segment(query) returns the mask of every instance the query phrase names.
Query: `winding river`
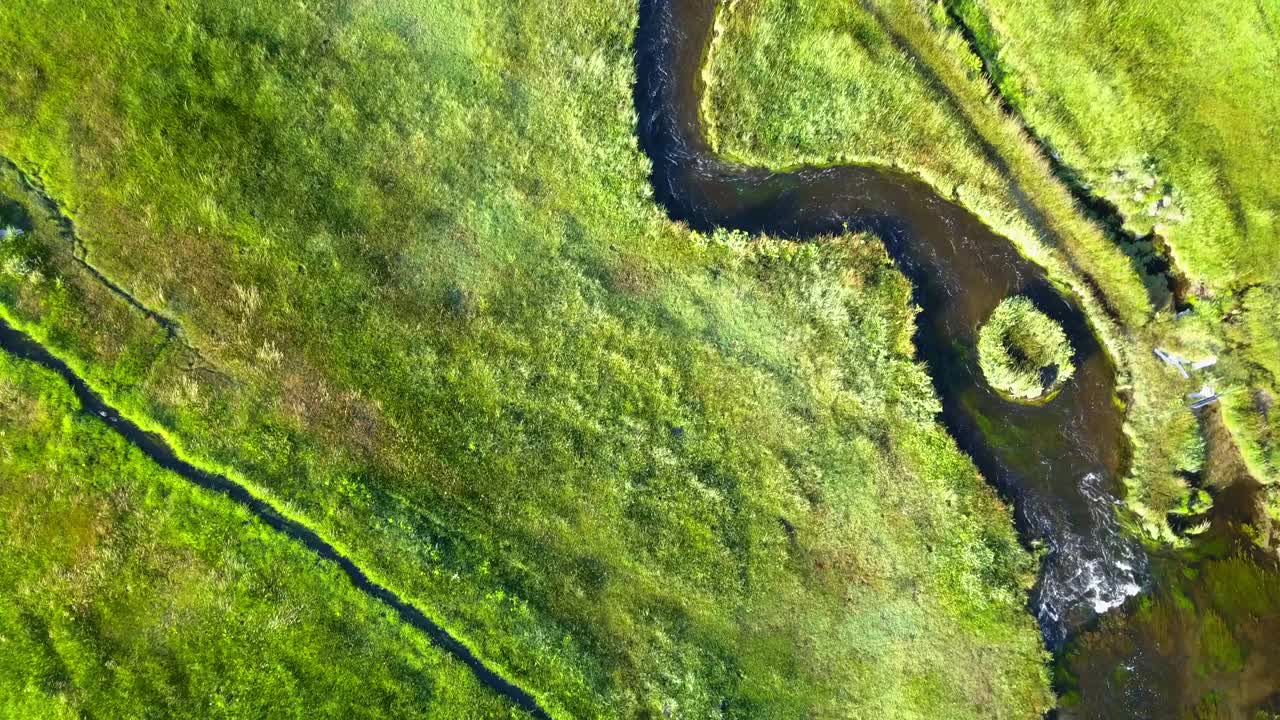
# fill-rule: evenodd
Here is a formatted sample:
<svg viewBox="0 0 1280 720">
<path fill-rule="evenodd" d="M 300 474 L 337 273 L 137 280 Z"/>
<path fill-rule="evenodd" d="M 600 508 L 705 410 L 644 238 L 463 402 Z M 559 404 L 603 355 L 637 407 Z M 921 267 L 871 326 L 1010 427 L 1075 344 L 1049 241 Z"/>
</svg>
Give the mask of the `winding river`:
<svg viewBox="0 0 1280 720">
<path fill-rule="evenodd" d="M 943 419 L 951 434 L 982 471 L 1014 504 L 1017 524 L 1025 539 L 1048 550 L 1030 602 L 1048 645 L 1056 650 L 1073 630 L 1139 592 L 1146 580 L 1148 561 L 1140 546 L 1124 534 L 1115 517 L 1127 449 L 1114 384 L 1114 368 L 1090 328 L 1080 304 L 1049 280 L 1043 269 L 1020 255 L 1015 246 L 918 178 L 891 169 L 854 165 L 802 168 L 788 173 L 737 165 L 717 157 L 707 141 L 700 110 L 703 91 L 702 72 L 713 31 L 718 0 L 643 0 L 636 40 L 638 133 L 641 145 L 652 161 L 655 194 L 671 216 L 705 232 L 722 227 L 801 241 L 859 230 L 875 233 L 914 287 L 914 300 L 922 309 L 915 338 L 919 356 L 927 363 L 943 405 Z M 986 385 L 976 361 L 977 330 L 1000 301 L 1015 294 L 1027 296 L 1066 329 L 1075 347 L 1077 372 L 1060 393 L 1047 403 L 1033 405 L 1009 402 Z"/>
</svg>

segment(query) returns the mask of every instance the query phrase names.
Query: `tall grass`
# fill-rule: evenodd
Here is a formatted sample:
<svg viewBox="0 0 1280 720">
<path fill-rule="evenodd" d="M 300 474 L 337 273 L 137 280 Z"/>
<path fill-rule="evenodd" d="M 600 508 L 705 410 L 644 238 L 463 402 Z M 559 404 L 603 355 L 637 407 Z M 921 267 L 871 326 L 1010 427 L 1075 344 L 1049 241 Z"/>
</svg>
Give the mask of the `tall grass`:
<svg viewBox="0 0 1280 720">
<path fill-rule="evenodd" d="M 1018 399 L 1035 400 L 1054 390 L 1074 373 L 1073 350 L 1061 326 L 1038 310 L 1030 300 L 1024 297 L 1012 297 L 1001 302 L 982 326 L 978 343 L 979 363 L 988 382 L 1000 391 Z"/>
<path fill-rule="evenodd" d="M 1127 3 L 1085 3 L 1067 7 L 1048 1 L 967 0 L 992 28 L 990 51 L 1002 69 L 1002 87 L 1013 87 L 1009 95 L 1037 132 L 1102 195 L 1117 205 L 1139 234 L 1158 224 L 1183 270 L 1218 293 L 1255 282 L 1274 282 L 1280 262 L 1280 228 L 1274 215 L 1280 192 L 1269 171 L 1280 158 L 1271 137 L 1280 125 L 1280 91 L 1272 81 L 1280 49 L 1275 33 L 1280 11 L 1274 4 L 1223 1 L 1151 0 Z M 1042 22 L 1051 13 L 1056 22 Z"/>
</svg>

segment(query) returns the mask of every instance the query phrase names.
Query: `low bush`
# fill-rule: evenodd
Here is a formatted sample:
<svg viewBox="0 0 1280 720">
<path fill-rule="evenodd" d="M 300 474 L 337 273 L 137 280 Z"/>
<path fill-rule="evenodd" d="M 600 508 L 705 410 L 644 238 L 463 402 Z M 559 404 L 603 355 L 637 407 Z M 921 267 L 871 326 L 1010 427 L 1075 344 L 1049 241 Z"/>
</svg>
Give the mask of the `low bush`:
<svg viewBox="0 0 1280 720">
<path fill-rule="evenodd" d="M 1039 310 L 1026 297 L 1013 297 L 1002 302 L 981 329 L 978 346 L 980 365 L 989 384 L 998 391 L 1015 399 L 1032 400 L 1044 397 L 1059 387 L 1074 371 L 1072 347 L 1060 325 Z"/>
</svg>

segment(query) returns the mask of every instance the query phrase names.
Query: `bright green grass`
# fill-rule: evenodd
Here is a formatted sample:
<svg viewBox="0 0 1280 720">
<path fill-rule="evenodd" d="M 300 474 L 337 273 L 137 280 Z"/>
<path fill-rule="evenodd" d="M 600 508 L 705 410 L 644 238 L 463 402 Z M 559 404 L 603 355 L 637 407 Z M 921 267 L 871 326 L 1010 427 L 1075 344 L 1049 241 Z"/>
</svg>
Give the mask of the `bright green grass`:
<svg viewBox="0 0 1280 720">
<path fill-rule="evenodd" d="M 705 107 L 717 149 L 728 157 L 754 165 L 829 164 L 839 162 L 890 164 L 920 173 L 945 194 L 965 199 L 1000 195 L 1004 182 L 996 168 L 985 162 L 976 141 L 906 55 L 901 52 L 874 16 L 854 2 L 827 0 L 805 3 L 788 0 L 739 0 L 721 10 L 722 28 L 711 58 L 711 82 Z"/>
<path fill-rule="evenodd" d="M 561 715 L 727 717 L 1037 717 L 1049 701 L 1041 648 L 1022 593 L 1035 568 L 1015 539 L 1007 511 L 938 425 L 929 379 L 912 358 L 909 289 L 872 240 L 800 248 L 727 236 L 702 239 L 667 221 L 649 197 L 647 163 L 636 148 L 632 102 L 634 2 L 249 2 L 222 0 L 127 3 L 19 0 L 0 6 L 0 151 L 39 175 L 74 214 L 93 264 L 184 328 L 176 343 L 68 262 L 68 244 L 34 211 L 35 234 L 0 248 L 19 270 L 0 275 L 2 308 L 61 352 L 130 414 L 160 426 L 196 460 L 232 471 L 326 535 Z M 24 196 L 11 176 L 0 193 Z"/>
<path fill-rule="evenodd" d="M 918 174 L 982 218 L 1079 295 L 1101 337 L 1118 362 L 1120 388 L 1128 400 L 1127 428 L 1134 445 L 1127 501 L 1151 536 L 1178 543 L 1164 517 L 1187 499 L 1186 474 L 1199 468 L 1201 447 L 1195 419 L 1186 409 L 1183 395 L 1199 387 L 1156 361 L 1150 347 L 1200 343 L 1200 334 L 1172 326 L 1171 312 L 1154 313 L 1144 279 L 1124 252 L 1084 216 L 1017 123 L 1006 116 L 988 92 L 978 63 L 959 34 L 949 30 L 937 6 L 924 7 L 909 0 L 884 0 L 868 5 L 830 0 L 807 4 L 788 0 L 740 0 L 721 13 L 721 32 L 711 55 L 706 115 L 719 150 L 730 157 L 770 166 L 853 161 L 896 166 Z"/>
<path fill-rule="evenodd" d="M 0 624 L 0 718 L 380 718 L 498 718 L 518 715 L 504 700 L 479 685 L 467 667 L 432 646 L 422 634 L 399 623 L 385 607 L 359 593 L 338 569 L 254 520 L 246 511 L 155 466 L 98 421 L 83 414 L 69 389 L 53 374 L 0 352 Z"/>
</svg>

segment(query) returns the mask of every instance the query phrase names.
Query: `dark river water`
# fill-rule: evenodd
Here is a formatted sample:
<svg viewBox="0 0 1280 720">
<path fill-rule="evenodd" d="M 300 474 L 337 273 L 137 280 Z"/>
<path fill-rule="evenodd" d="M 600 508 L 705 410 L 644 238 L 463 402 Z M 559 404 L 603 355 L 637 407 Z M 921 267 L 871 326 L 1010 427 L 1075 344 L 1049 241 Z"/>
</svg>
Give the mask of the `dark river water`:
<svg viewBox="0 0 1280 720">
<path fill-rule="evenodd" d="M 1020 255 L 1012 244 L 918 178 L 889 169 L 854 165 L 803 168 L 787 173 L 732 164 L 717 158 L 707 143 L 699 109 L 703 91 L 701 71 L 712 34 L 717 0 L 642 0 L 637 42 L 637 104 L 641 145 L 652 160 L 654 192 L 671 216 L 705 232 L 720 227 L 799 240 L 860 230 L 877 234 L 914 287 L 914 298 L 922 309 L 915 338 L 920 358 L 927 363 L 942 402 L 944 422 L 960 447 L 972 456 L 982 473 L 1012 501 L 1024 540 L 1042 542 L 1047 552 L 1030 604 L 1049 646 L 1056 649 L 1073 630 L 1140 591 L 1146 581 L 1148 561 L 1140 546 L 1123 533 L 1116 520 L 1117 497 L 1127 449 L 1114 384 L 1114 370 L 1075 299 L 1051 283 L 1041 268 Z M 1065 328 L 1075 348 L 1077 373 L 1049 402 L 1035 405 L 1009 402 L 989 387 L 977 365 L 977 330 L 1003 298 L 1024 294 Z"/>
</svg>

